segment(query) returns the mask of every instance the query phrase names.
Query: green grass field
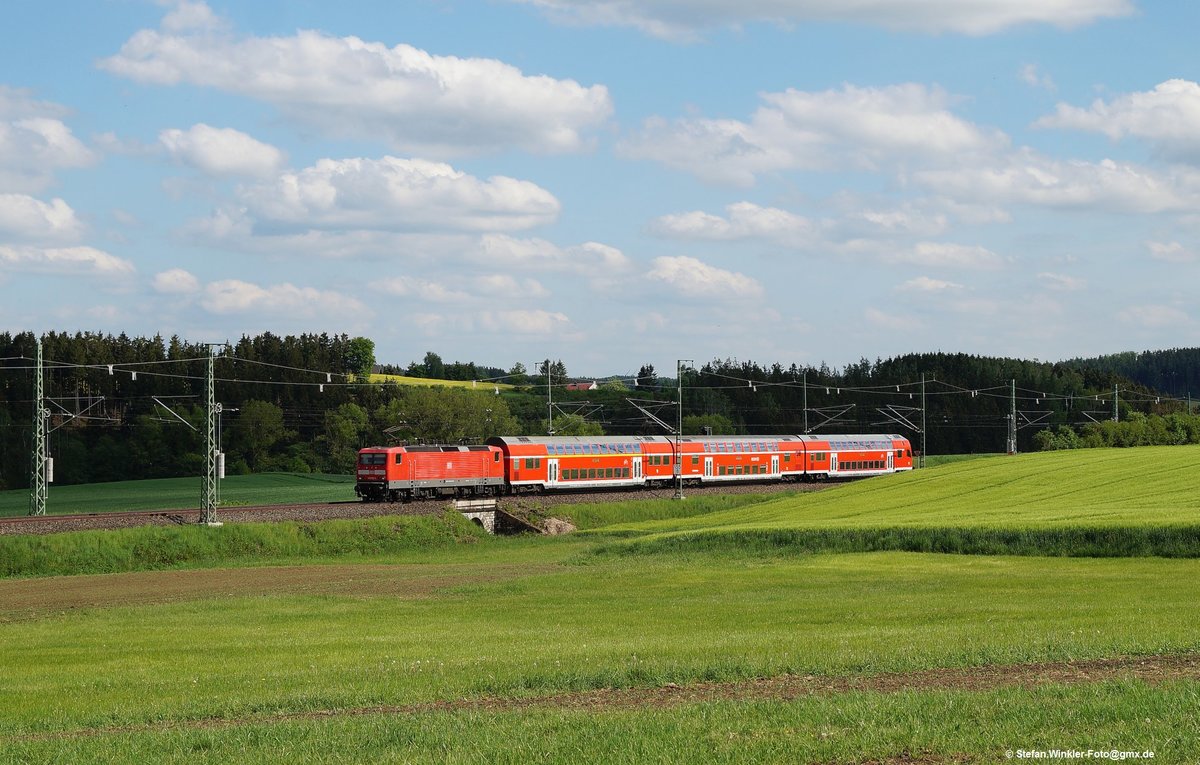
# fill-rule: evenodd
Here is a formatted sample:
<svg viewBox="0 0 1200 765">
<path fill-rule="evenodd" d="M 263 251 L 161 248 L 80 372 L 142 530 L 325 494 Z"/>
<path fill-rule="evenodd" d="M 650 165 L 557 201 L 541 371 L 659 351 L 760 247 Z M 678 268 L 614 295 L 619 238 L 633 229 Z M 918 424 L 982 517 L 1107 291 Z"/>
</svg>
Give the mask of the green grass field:
<svg viewBox="0 0 1200 765">
<path fill-rule="evenodd" d="M 200 507 L 200 477 L 194 477 L 67 486 L 51 485 L 48 493 L 47 514 L 144 510 L 164 510 Z M 275 473 L 245 476 L 229 476 L 221 481 L 221 502 L 224 507 L 236 506 L 314 502 L 355 501 L 354 476 L 292 473 Z M 28 514 L 29 509 L 29 490 L 11 490 L 0 492 L 0 517 Z"/>
<path fill-rule="evenodd" d="M 1004 681 L 1014 666 L 1143 656 L 1190 661 L 1200 650 L 1200 548 L 1185 556 L 957 555 L 897 551 L 812 553 L 761 539 L 870 529 L 1019 531 L 1112 528 L 1174 532 L 1200 522 L 1192 486 L 1200 449 L 1178 448 L 1040 454 L 965 462 L 781 498 L 746 497 L 676 503 L 664 500 L 571 508 L 587 532 L 555 538 L 488 538 L 453 517 L 418 529 L 413 518 L 239 529 L 239 543 L 212 541 L 205 556 L 163 562 L 170 570 L 0 580 L 0 762 L 524 762 L 913 763 L 1006 762 L 1005 751 L 1060 749 L 1154 751 L 1156 763 L 1200 760 L 1200 670 L 1093 677 L 1082 671 L 1035 682 Z M 62 537 L 75 554 L 108 545 L 132 547 L 135 538 L 89 531 Z M 758 695 L 746 691 L 767 677 L 811 683 L 812 691 Z M 234 531 L 225 529 L 170 529 L 158 546 Z M 891 676 L 922 679 L 889 690 Z M 745 552 L 711 538 L 748 542 Z"/>
</svg>

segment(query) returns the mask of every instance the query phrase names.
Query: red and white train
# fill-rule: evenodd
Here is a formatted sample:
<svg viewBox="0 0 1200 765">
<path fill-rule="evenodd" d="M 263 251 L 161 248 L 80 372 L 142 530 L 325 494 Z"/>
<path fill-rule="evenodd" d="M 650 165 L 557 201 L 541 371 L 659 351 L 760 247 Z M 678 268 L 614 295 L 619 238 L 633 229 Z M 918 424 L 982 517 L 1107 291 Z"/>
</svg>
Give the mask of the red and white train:
<svg viewBox="0 0 1200 765">
<path fill-rule="evenodd" d="M 913 454 L 909 440 L 896 434 L 854 435 L 698 436 L 673 437 L 657 436 L 544 437 L 508 436 L 490 438 L 485 446 L 414 446 L 366 447 L 358 453 L 356 494 L 366 501 L 403 501 L 444 496 L 493 496 L 518 493 L 611 488 L 670 487 L 680 475 L 685 485 L 713 485 L 759 481 L 787 481 L 855 478 L 912 470 Z"/>
</svg>

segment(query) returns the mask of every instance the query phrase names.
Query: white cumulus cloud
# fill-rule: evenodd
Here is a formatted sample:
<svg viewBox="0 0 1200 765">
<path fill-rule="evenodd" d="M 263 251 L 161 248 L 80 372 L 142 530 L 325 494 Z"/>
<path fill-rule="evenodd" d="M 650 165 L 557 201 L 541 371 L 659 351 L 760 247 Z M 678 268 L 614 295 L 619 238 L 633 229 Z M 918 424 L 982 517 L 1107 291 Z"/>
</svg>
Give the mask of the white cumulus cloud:
<svg viewBox="0 0 1200 765">
<path fill-rule="evenodd" d="M 174 295 L 185 295 L 197 293 L 200 288 L 199 280 L 192 274 L 184 269 L 175 268 L 156 274 L 153 280 L 153 289 L 160 293 Z"/>
<path fill-rule="evenodd" d="M 541 238 L 528 238 L 522 239 L 497 234 L 482 236 L 476 259 L 491 264 L 525 270 L 567 272 L 599 276 L 610 275 L 627 271 L 630 267 L 630 260 L 619 249 L 596 242 L 589 242 L 564 248 Z"/>
<path fill-rule="evenodd" d="M 1000 255 L 982 246 L 937 242 L 921 242 L 910 248 L 889 252 L 884 255 L 884 260 L 897 263 L 905 263 L 931 267 L 946 267 L 966 269 L 995 270 L 1002 267 L 1006 261 Z"/>
<path fill-rule="evenodd" d="M 56 170 L 90 166 L 96 159 L 95 154 L 73 135 L 69 127 L 59 119 L 66 112 L 63 108 L 53 104 L 35 101 L 27 91 L 0 85 L 0 191 L 37 193 L 52 184 Z"/>
<path fill-rule="evenodd" d="M 342 321 L 366 314 L 368 309 L 358 300 L 334 291 L 298 286 L 288 283 L 265 286 L 234 279 L 213 282 L 205 286 L 201 304 L 207 310 L 216 314 L 252 314 L 307 318 L 326 317 L 334 321 Z"/>
<path fill-rule="evenodd" d="M 681 295 L 693 298 L 746 299 L 761 296 L 764 291 L 760 283 L 747 275 L 715 267 L 689 256 L 657 257 L 647 275 L 650 279 L 662 282 L 673 288 Z"/>
<path fill-rule="evenodd" d="M 55 198 L 48 203 L 32 197 L 20 194 L 0 194 L 0 236 L 23 242 L 52 242 L 73 241 L 79 238 L 82 227 L 73 210 L 63 199 Z"/>
<path fill-rule="evenodd" d="M 1078 291 L 1086 288 L 1087 282 L 1083 279 L 1067 275 L 1049 272 L 1042 272 L 1037 275 L 1038 280 L 1042 285 L 1048 289 L 1056 291 Z"/>
<path fill-rule="evenodd" d="M 921 276 L 907 281 L 897 287 L 898 291 L 920 292 L 933 293 L 964 289 L 964 285 L 958 283 Z"/>
<path fill-rule="evenodd" d="M 491 59 L 438 56 L 404 43 L 395 46 L 308 30 L 281 37 L 237 37 L 201 1 L 180 5 L 164 21 L 161 29 L 141 29 L 125 42 L 118 53 L 99 62 L 106 71 L 143 83 L 171 86 L 184 83 L 235 93 L 270 103 L 289 115 L 334 135 L 381 139 L 406 152 L 442 156 L 517 148 L 539 153 L 579 151 L 590 143 L 584 132 L 605 122 L 613 110 L 607 89 L 601 85 L 586 87 L 572 80 L 525 74 L 512 65 Z"/>
<path fill-rule="evenodd" d="M 1162 154 L 1171 158 L 1200 162 L 1200 84 L 1190 80 L 1174 79 L 1160 83 L 1151 91 L 1124 94 L 1107 101 L 1098 98 L 1086 109 L 1063 103 L 1058 104 L 1055 114 L 1041 118 L 1034 124 L 1040 127 L 1081 130 L 1101 133 L 1114 140 L 1132 137 L 1147 140 Z"/>
<path fill-rule="evenodd" d="M 280 168 L 286 160 L 283 152 L 268 144 L 261 142 L 242 132 L 227 128 L 215 128 L 200 122 L 187 130 L 171 129 L 162 131 L 159 136 L 160 143 L 172 158 L 213 176 L 268 176 Z"/>
<path fill-rule="evenodd" d="M 1196 262 L 1200 258 L 1195 251 L 1185 247 L 1180 242 L 1162 242 L 1150 241 L 1145 244 L 1153 259 L 1169 263 L 1179 264 Z"/>
<path fill-rule="evenodd" d="M 807 24 L 822 22 L 843 22 L 878 26 L 893 30 L 932 33 L 958 33 L 977 36 L 997 33 L 1019 25 L 1042 24 L 1070 28 L 1100 20 L 1128 15 L 1136 10 L 1131 0 L 967 0 L 934 3 L 927 0 L 745 0 L 735 3 L 724 0 L 587 0 L 514 0 L 540 8 L 551 18 L 562 23 L 632 27 L 655 37 L 678 40 L 694 40 L 710 29 L 735 28 L 748 23 Z"/>
<path fill-rule="evenodd" d="M 727 241 L 760 238 L 797 244 L 808 240 L 812 234 L 812 224 L 804 217 L 778 208 L 764 207 L 748 202 L 741 202 L 726 206 L 727 217 L 722 217 L 699 211 L 662 216 L 651 223 L 651 229 L 657 233 L 682 239 Z"/>
<path fill-rule="evenodd" d="M 1021 69 L 1019 73 L 1020 79 L 1031 87 L 1042 89 L 1052 92 L 1056 90 L 1056 86 L 1053 80 L 1049 75 L 1042 73 L 1036 64 L 1026 64 Z"/>
<path fill-rule="evenodd" d="M 446 230 L 493 231 L 522 229 L 553 222 L 561 207 L 555 196 L 533 183 L 502 176 L 480 179 L 438 162 L 386 156 L 380 159 L 323 159 L 303 170 L 283 173 L 270 181 L 241 188 L 239 199 L 256 224 L 291 230 L 304 229 Z"/>
<path fill-rule="evenodd" d="M 474 278 L 472 282 L 477 292 L 483 295 L 499 297 L 509 297 L 521 299 L 544 297 L 550 293 L 538 280 L 532 278 L 518 279 L 510 275 L 504 274 L 492 274 Z"/>
<path fill-rule="evenodd" d="M 0 246 L 0 270 L 7 270 L 68 275 L 91 275 L 111 277 L 117 277 L 134 274 L 135 268 L 131 262 L 92 247 L 83 246 L 56 248 L 46 248 L 26 246 Z"/>
<path fill-rule="evenodd" d="M 972 164 L 959 167 L 920 170 L 912 174 L 913 180 L 944 195 L 991 205 L 999 203 L 1017 203 L 1052 208 L 1139 213 L 1169 212 L 1191 209 L 1200 197 L 1200 179 L 1194 173 L 1178 170 L 1159 172 L 1135 164 L 1107 159 L 1097 162 L 1052 159 L 1026 148 L 989 164 Z"/>
<path fill-rule="evenodd" d="M 751 186 L 759 175 L 790 170 L 876 169 L 916 160 L 961 162 L 965 154 L 991 151 L 1007 145 L 1007 137 L 996 131 L 985 131 L 949 111 L 951 97 L 939 88 L 910 83 L 879 88 L 862 88 L 847 84 L 842 89 L 813 92 L 794 90 L 761 94 L 763 105 L 747 120 L 684 118 L 669 122 L 661 118 L 648 119 L 639 133 L 623 141 L 618 150 L 626 157 L 657 161 L 676 169 L 692 173 L 707 182 Z"/>
<path fill-rule="evenodd" d="M 382 279 L 371 284 L 372 289 L 390 295 L 401 297 L 412 298 L 437 303 L 455 303 L 464 301 L 470 298 L 468 293 L 447 286 L 438 282 L 409 276 L 401 276 Z"/>
</svg>

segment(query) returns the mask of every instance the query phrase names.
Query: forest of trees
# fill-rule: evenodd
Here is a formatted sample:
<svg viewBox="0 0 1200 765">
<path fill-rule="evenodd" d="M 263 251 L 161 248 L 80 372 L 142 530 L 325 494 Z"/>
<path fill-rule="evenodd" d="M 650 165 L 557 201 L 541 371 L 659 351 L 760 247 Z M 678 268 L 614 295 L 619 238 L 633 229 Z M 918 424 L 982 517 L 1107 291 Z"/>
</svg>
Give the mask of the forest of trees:
<svg viewBox="0 0 1200 765">
<path fill-rule="evenodd" d="M 1015 379 L 1019 450 L 1153 443 L 1192 443 L 1200 440 L 1200 424 L 1183 403 L 1200 350 L 1114 356 L 1057 364 L 956 354 L 916 354 L 872 362 L 864 359 L 843 369 L 716 360 L 682 372 L 684 433 L 804 433 L 871 432 L 898 432 L 921 444 L 921 378 L 925 378 L 925 442 L 929 454 L 1004 451 Z M 475 443 L 499 434 L 665 434 L 678 416 L 679 379 L 658 376 L 652 364 L 642 364 L 637 373 L 601 381 L 596 391 L 565 390 L 569 372 L 561 360 L 544 362 L 530 373 L 519 362 L 508 369 L 443 360 L 433 351 L 397 373 L 434 379 L 479 380 L 501 378 L 511 389 L 371 384 L 364 380 L 375 362 L 370 339 L 325 335 L 277 336 L 267 333 L 241 339 L 215 358 L 216 393 L 227 472 L 348 472 L 363 445 L 405 442 Z M 52 333 L 43 336 L 50 453 L 55 459 L 56 484 L 195 475 L 202 470 L 203 382 L 208 346 L 171 338 Z M 34 335 L 0 333 L 0 489 L 28 486 L 32 440 Z M 547 364 L 553 392 L 553 424 L 547 398 Z M 1121 390 L 1115 407 L 1121 422 L 1111 422 L 1114 388 Z"/>
</svg>

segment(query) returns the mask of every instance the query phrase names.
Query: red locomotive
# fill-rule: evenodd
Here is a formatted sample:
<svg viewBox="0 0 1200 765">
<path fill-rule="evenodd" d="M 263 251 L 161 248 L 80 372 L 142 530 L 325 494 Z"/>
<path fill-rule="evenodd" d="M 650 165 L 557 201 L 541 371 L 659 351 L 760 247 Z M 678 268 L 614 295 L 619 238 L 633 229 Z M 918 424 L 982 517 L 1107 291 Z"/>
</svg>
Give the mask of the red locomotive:
<svg viewBox="0 0 1200 765">
<path fill-rule="evenodd" d="M 359 453 L 357 468 L 356 494 L 366 501 L 404 501 L 448 495 L 463 496 L 471 495 L 480 496 L 497 495 L 505 491 L 504 461 L 501 449 L 490 446 L 393 446 L 363 448 Z"/>
<path fill-rule="evenodd" d="M 690 436 L 678 438 L 659 436 L 542 437 L 524 436 L 496 437 L 479 446 L 368 447 L 359 452 L 356 493 L 366 501 L 394 501 L 443 496 L 489 496 L 527 492 L 614 487 L 666 487 L 673 484 L 678 474 L 686 485 L 855 478 L 912 470 L 913 456 L 910 441 L 900 435 L 866 435 Z"/>
</svg>

